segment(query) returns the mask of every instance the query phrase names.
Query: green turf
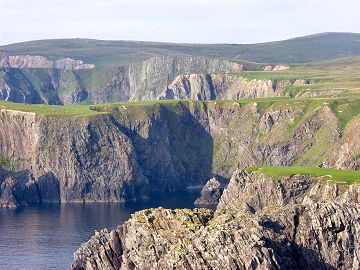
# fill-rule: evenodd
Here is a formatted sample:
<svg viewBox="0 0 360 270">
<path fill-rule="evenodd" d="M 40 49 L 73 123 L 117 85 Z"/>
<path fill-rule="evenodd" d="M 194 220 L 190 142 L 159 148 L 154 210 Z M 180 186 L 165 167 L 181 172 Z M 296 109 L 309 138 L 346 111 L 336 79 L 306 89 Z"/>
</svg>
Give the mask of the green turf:
<svg viewBox="0 0 360 270">
<path fill-rule="evenodd" d="M 346 184 L 360 183 L 360 171 L 356 170 L 340 170 L 328 168 L 322 168 L 307 166 L 275 166 L 271 167 L 254 167 L 246 168 L 247 171 L 256 172 L 264 174 L 273 178 L 285 177 L 295 175 L 306 175 L 318 177 L 322 177 L 325 180 L 331 180 L 340 183 L 348 183 Z"/>
<path fill-rule="evenodd" d="M 102 113 L 91 109 L 91 105 L 78 105 L 60 106 L 54 105 L 32 104 L 14 103 L 10 102 L 0 101 L 0 108 L 5 108 L 9 110 L 19 111 L 26 112 L 34 113 L 38 115 L 53 116 L 70 117 L 84 115 L 94 115 Z"/>
<path fill-rule="evenodd" d="M 194 105 L 214 106 L 215 105 L 230 106 L 235 103 L 245 106 L 256 103 L 259 110 L 266 110 L 270 108 L 276 109 L 277 107 L 292 106 L 300 106 L 304 108 L 304 114 L 295 119 L 293 123 L 286 128 L 289 134 L 305 121 L 306 117 L 318 107 L 323 106 L 327 106 L 331 108 L 339 119 L 342 129 L 344 129 L 347 123 L 351 120 L 360 115 L 360 98 L 315 98 L 301 99 L 281 97 L 273 97 L 271 98 L 261 98 L 253 99 L 231 100 L 201 101 L 195 100 L 161 100 L 151 101 L 125 102 L 110 104 L 88 105 L 90 104 L 72 105 L 63 106 L 53 105 L 35 104 L 11 103 L 13 102 L 0 101 L 0 107 L 16 111 L 31 112 L 39 115 L 52 116 L 66 116 L 70 117 L 82 115 L 94 115 L 104 113 L 110 113 L 117 114 L 127 110 L 132 110 L 133 113 L 146 114 L 154 110 L 158 110 L 160 106 L 173 106 L 178 104 L 187 107 Z"/>
</svg>

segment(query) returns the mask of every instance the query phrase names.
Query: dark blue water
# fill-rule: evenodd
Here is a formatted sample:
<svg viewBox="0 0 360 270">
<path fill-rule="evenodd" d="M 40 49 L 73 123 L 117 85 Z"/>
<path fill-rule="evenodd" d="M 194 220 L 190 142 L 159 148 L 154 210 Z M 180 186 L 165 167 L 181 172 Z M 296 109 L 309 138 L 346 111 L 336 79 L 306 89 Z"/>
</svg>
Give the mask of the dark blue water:
<svg viewBox="0 0 360 270">
<path fill-rule="evenodd" d="M 103 228 L 113 229 L 128 219 L 133 212 L 146 208 L 157 207 L 161 206 L 168 208 L 194 208 L 193 203 L 198 193 L 190 192 L 177 193 L 164 196 L 158 196 L 146 202 L 141 202 L 122 204 L 113 203 L 109 204 L 105 203 L 80 204 L 64 205 L 46 205 L 34 207 L 23 207 L 19 209 L 0 209 L 0 269 L 12 270 L 21 269 L 69 269 L 73 259 L 73 254 L 82 243 L 87 240 L 93 235 L 95 230 L 99 230 Z"/>
</svg>

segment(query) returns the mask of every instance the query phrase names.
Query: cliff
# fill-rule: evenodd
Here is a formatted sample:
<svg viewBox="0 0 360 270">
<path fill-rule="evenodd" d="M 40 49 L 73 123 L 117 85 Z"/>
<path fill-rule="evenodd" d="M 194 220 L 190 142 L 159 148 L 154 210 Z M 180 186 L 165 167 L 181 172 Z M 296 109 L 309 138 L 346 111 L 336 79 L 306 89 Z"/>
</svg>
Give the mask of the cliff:
<svg viewBox="0 0 360 270">
<path fill-rule="evenodd" d="M 273 179 L 267 179 L 261 174 L 237 171 L 221 198 L 222 205 L 215 213 L 205 209 L 183 209 L 169 210 L 161 208 L 144 210 L 133 214 L 131 219 L 111 232 L 104 230 L 95 234 L 88 242 L 83 244 L 75 254 L 72 269 L 358 269 L 360 265 L 359 241 L 360 231 L 359 215 L 360 211 L 358 194 L 335 195 L 323 179 L 309 176 L 291 177 L 272 183 Z M 315 186 L 319 186 L 317 202 L 301 201 L 300 197 L 312 196 Z M 340 189 L 345 188 L 348 192 L 354 188 L 359 192 L 359 185 L 342 187 L 343 184 L 330 183 Z M 246 201 L 257 210 L 244 209 L 241 205 Z M 352 203 L 338 202 L 337 196 L 353 201 Z M 280 193 L 284 194 L 280 201 L 277 197 Z M 320 192 L 328 190 L 324 196 Z M 308 189 L 305 183 L 311 183 Z"/>
<path fill-rule="evenodd" d="M 90 64 L 84 64 L 81 60 L 63 59 L 52 61 L 40 56 L 6 56 L 0 63 L 0 99 L 15 102 L 43 104 L 71 104 L 84 102 L 99 103 L 110 103 L 122 101 L 156 100 L 161 99 L 197 99 L 202 100 L 233 99 L 280 96 L 286 95 L 284 88 L 295 85 L 303 85 L 310 82 L 303 80 L 298 80 L 294 82 L 287 80 L 252 80 L 229 74 L 239 73 L 245 69 L 246 65 L 219 59 L 180 55 L 154 57 L 144 61 L 117 68 L 109 67 L 96 67 Z"/>
<path fill-rule="evenodd" d="M 102 103 L 109 103 L 123 101 L 148 100 L 158 99 L 160 94 L 170 81 L 178 75 L 192 73 L 217 73 L 238 72 L 242 70 L 244 65 L 225 60 L 181 55 L 161 56 L 151 58 L 142 62 L 132 63 L 128 66 L 112 67 L 96 67 L 91 64 L 85 64 L 79 60 L 73 60 L 68 58 L 51 61 L 41 56 L 7 56 L 0 61 L 0 99 L 16 102 L 55 104 L 70 104 L 83 102 Z"/>
<path fill-rule="evenodd" d="M 338 182 L 325 179 L 331 179 L 331 176 L 311 177 L 304 175 L 294 175 L 274 178 L 258 172 L 250 172 L 242 170 L 238 170 L 233 175 L 219 202 L 218 209 L 241 209 L 254 212 L 265 208 L 270 205 L 276 207 L 292 204 L 310 205 L 316 203 L 336 202 L 347 203 L 356 203 L 360 202 L 360 184 L 355 184 L 349 185 L 344 182 Z M 244 194 L 241 196 L 238 194 Z"/>
<path fill-rule="evenodd" d="M 178 75 L 175 79 L 160 95 L 159 99 L 183 99 L 204 100 L 229 99 L 238 100 L 244 98 L 261 98 L 281 96 L 286 96 L 285 89 L 288 87 L 296 85 L 297 86 L 309 84 L 309 82 L 305 80 L 296 80 L 292 82 L 289 80 L 250 80 L 237 75 L 205 74 L 193 74 L 189 75 Z"/>
<path fill-rule="evenodd" d="M 189 186 L 202 184 L 213 175 L 228 179 L 236 169 L 249 166 L 305 164 L 310 165 L 330 164 L 344 141 L 339 120 L 335 112 L 323 102 L 288 100 L 280 100 L 275 102 L 253 103 L 184 101 L 176 102 L 130 103 L 96 106 L 53 107 L 42 105 L 8 105 L 17 108 L 36 111 L 37 113 L 10 110 L 5 107 L 0 107 L 0 156 L 9 160 L 13 171 L 29 171 L 35 183 L 45 179 L 59 186 L 59 194 L 48 200 L 65 202 L 94 201 L 125 201 L 147 197 L 150 192 L 160 192 L 183 189 Z M 349 169 L 359 167 L 358 163 L 352 154 L 342 159 L 338 164 Z M 347 124 L 344 134 L 359 124 L 355 118 Z M 357 153 L 356 143 L 349 148 L 351 153 Z"/>
<path fill-rule="evenodd" d="M 243 71 L 243 65 L 231 61 L 200 57 L 180 56 L 171 56 L 155 57 L 140 63 L 130 65 L 129 70 L 130 96 L 130 100 L 152 100 L 157 99 L 162 91 L 173 78 L 180 74 L 203 73 L 233 73 Z"/>
</svg>

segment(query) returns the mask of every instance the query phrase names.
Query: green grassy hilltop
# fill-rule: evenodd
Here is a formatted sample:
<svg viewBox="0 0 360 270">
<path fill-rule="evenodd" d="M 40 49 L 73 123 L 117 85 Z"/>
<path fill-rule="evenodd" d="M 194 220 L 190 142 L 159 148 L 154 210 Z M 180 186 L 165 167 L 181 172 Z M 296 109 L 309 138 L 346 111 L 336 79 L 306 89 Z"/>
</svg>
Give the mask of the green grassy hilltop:
<svg viewBox="0 0 360 270">
<path fill-rule="evenodd" d="M 15 54 L 43 55 L 53 59 L 64 57 L 70 57 L 76 59 L 80 59 L 88 63 L 93 63 L 99 66 L 111 66 L 126 65 L 133 62 L 144 60 L 157 55 L 166 55 L 181 54 L 233 59 L 244 60 L 262 63 L 304 63 L 314 61 L 343 57 L 360 55 L 360 34 L 350 33 L 324 33 L 280 41 L 255 44 L 183 44 L 154 42 L 132 41 L 113 41 L 86 39 L 59 39 L 32 41 L 0 46 L 0 50 L 6 53 Z"/>
</svg>

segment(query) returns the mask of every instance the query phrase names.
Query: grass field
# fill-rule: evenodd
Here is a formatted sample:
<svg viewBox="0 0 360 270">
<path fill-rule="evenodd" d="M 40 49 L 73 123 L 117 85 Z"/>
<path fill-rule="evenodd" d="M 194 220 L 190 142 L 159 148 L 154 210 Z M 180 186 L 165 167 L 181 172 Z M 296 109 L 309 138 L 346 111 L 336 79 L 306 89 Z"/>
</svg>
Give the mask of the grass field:
<svg viewBox="0 0 360 270">
<path fill-rule="evenodd" d="M 275 166 L 271 167 L 254 167 L 246 168 L 245 170 L 253 172 L 258 172 L 274 178 L 284 177 L 288 176 L 297 175 L 306 175 L 318 177 L 322 177 L 325 180 L 329 180 L 334 181 L 340 183 L 345 183 L 349 184 L 360 183 L 360 171 L 352 170 L 341 170 L 326 168 L 322 168 L 307 166 Z"/>
<path fill-rule="evenodd" d="M 0 108 L 5 108 L 9 110 L 28 112 L 34 113 L 38 115 L 53 116 L 70 117 L 82 115 L 92 115 L 99 114 L 102 113 L 91 109 L 91 106 L 87 105 L 77 105 L 61 106 L 53 105 L 35 104 L 11 103 L 13 102 L 0 101 Z"/>
<path fill-rule="evenodd" d="M 52 116 L 61 116 L 70 117 L 82 115 L 93 115 L 107 113 L 118 113 L 125 110 L 131 109 L 140 113 L 148 111 L 160 106 L 172 106 L 178 104 L 185 106 L 190 106 L 193 104 L 202 104 L 205 106 L 223 105 L 237 103 L 246 106 L 247 104 L 256 103 L 259 109 L 267 109 L 271 107 L 274 109 L 279 106 L 304 106 L 304 115 L 307 111 L 311 111 L 316 108 L 322 106 L 329 106 L 337 116 L 339 118 L 342 128 L 352 119 L 360 115 L 360 97 L 356 98 L 316 98 L 300 99 L 281 97 L 275 98 L 270 98 L 231 100 L 201 101 L 193 100 L 174 100 L 129 102 L 125 102 L 110 104 L 88 105 L 70 105 L 64 106 L 37 104 L 28 104 L 0 101 L 0 107 L 11 110 L 35 113 L 39 115 Z M 294 123 L 287 128 L 294 129 L 301 122 L 302 116 L 298 119 L 295 119 Z"/>
</svg>

